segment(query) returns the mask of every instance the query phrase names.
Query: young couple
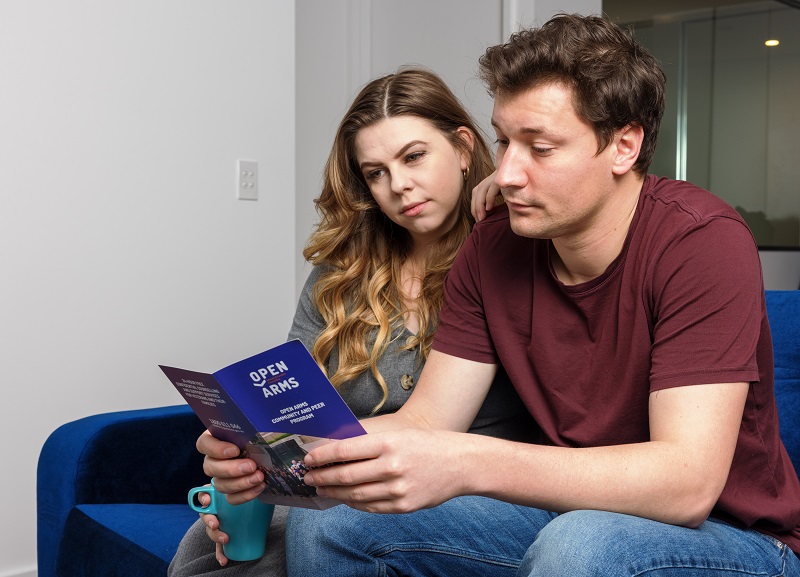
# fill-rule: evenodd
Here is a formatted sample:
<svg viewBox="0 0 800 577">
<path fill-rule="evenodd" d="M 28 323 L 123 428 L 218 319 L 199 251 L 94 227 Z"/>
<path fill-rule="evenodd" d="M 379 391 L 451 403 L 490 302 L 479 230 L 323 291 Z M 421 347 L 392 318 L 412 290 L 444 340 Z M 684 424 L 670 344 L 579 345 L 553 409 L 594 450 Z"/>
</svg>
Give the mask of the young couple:
<svg viewBox="0 0 800 577">
<path fill-rule="evenodd" d="M 606 18 L 562 14 L 487 50 L 480 60 L 481 75 L 495 100 L 492 123 L 497 136 L 496 173 L 477 187 L 474 205 L 479 218 L 499 188 L 505 202 L 470 230 L 470 192 L 492 169 L 477 130 L 444 87 L 447 104 L 414 86 L 407 94 L 392 85 L 401 75 L 376 80 L 361 93 L 342 123 L 326 169 L 326 183 L 318 203 L 323 218 L 304 255 L 315 264 L 291 331 L 302 335 L 360 416 L 386 411 L 363 421 L 369 435 L 323 445 L 307 455 L 305 483 L 347 504 L 321 512 L 292 508 L 287 523 L 286 555 L 289 576 L 473 575 L 477 576 L 692 575 L 800 575 L 800 483 L 780 440 L 773 388 L 772 350 L 757 248 L 747 226 L 732 208 L 695 185 L 648 175 L 664 105 L 664 76 L 656 60 L 625 31 Z M 539 430 L 534 444 L 467 432 L 478 416 L 495 405 L 489 396 L 502 366 Z M 235 504 L 255 497 L 264 485 L 252 462 L 235 458 L 235 448 L 204 433 L 196 445 L 206 456 L 205 471 Z M 398 399 L 395 360 L 412 351 L 426 361 L 411 396 Z M 213 517 L 205 516 L 208 537 L 220 539 Z M 227 569 L 258 576 L 257 563 Z M 492 414 L 501 424 L 508 406 Z"/>
</svg>

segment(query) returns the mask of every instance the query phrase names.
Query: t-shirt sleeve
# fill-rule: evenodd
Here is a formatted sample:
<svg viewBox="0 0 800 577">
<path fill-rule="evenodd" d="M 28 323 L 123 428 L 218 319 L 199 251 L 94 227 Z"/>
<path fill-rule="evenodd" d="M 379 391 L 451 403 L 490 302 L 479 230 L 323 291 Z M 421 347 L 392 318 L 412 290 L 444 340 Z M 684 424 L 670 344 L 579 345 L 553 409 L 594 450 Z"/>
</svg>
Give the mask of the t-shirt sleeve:
<svg viewBox="0 0 800 577">
<path fill-rule="evenodd" d="M 440 315 L 439 325 L 432 345 L 432 349 L 457 357 L 483 363 L 496 364 L 498 361 L 487 324 L 481 289 L 481 271 L 478 248 L 479 238 L 477 226 L 460 250 L 446 279 L 444 290 L 444 300 Z"/>
<path fill-rule="evenodd" d="M 650 387 L 652 391 L 678 386 L 732 382 L 753 382 L 759 379 L 756 353 L 761 327 L 763 299 L 763 285 L 759 255 L 753 238 L 745 224 L 731 217 L 716 217 L 696 224 L 674 238 L 659 257 L 654 268 L 652 293 L 654 317 Z"/>
</svg>

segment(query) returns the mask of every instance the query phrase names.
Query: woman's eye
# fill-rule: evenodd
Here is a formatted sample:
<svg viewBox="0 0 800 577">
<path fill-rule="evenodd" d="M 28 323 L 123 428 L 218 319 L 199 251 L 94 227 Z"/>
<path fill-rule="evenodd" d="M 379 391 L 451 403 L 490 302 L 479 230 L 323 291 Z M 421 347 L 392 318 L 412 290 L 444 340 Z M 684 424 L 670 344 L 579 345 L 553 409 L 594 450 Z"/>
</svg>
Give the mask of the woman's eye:
<svg viewBox="0 0 800 577">
<path fill-rule="evenodd" d="M 369 180 L 374 180 L 380 178 L 383 174 L 383 170 L 381 169 L 378 169 L 370 171 L 366 174 L 366 179 Z"/>
<path fill-rule="evenodd" d="M 425 155 L 425 151 L 417 151 L 419 152 L 414 152 L 407 155 L 406 160 L 408 162 L 412 162 L 416 161 L 420 159 Z"/>
<path fill-rule="evenodd" d="M 533 150 L 538 154 L 546 154 L 551 153 L 553 149 L 552 148 L 532 147 Z"/>
</svg>

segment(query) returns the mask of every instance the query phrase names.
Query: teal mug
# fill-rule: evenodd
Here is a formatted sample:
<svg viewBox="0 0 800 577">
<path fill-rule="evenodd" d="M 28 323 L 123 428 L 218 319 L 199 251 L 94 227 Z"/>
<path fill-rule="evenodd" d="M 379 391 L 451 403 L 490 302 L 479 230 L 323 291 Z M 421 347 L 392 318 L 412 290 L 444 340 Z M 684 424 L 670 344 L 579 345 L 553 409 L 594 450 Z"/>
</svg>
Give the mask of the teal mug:
<svg viewBox="0 0 800 577">
<path fill-rule="evenodd" d="M 274 506 L 255 499 L 239 505 L 231 505 L 228 501 L 226 495 L 216 490 L 213 478 L 210 485 L 192 488 L 188 494 L 189 505 L 196 511 L 204 514 L 209 513 L 217 516 L 220 530 L 228 535 L 229 541 L 223 545 L 223 552 L 228 559 L 236 561 L 243 561 L 254 560 L 262 557 L 265 551 L 267 533 L 274 511 Z M 207 493 L 211 499 L 207 507 L 203 507 L 195 501 L 195 496 L 199 493 Z"/>
</svg>

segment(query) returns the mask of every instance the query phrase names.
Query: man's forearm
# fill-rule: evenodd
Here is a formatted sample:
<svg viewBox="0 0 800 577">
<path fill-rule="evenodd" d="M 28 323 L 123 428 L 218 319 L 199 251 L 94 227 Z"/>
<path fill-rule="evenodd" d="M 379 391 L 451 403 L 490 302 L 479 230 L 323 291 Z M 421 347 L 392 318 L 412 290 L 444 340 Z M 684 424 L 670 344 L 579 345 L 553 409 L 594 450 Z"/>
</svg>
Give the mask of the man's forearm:
<svg viewBox="0 0 800 577">
<path fill-rule="evenodd" d="M 696 463 L 688 466 L 681 458 L 680 450 L 666 443 L 658 442 L 581 449 L 520 444 L 498 439 L 482 438 L 475 444 L 462 443 L 456 456 L 465 470 L 473 472 L 464 480 L 466 492 L 558 512 L 582 509 L 604 510 L 638 516 L 676 525 L 695 526 L 704 520 L 719 494 L 713 491 L 709 495 L 709 488 L 716 484 L 705 480 L 711 472 Z"/>
<path fill-rule="evenodd" d="M 467 480 L 467 491 L 559 512 L 580 509 L 597 509 L 629 514 L 677 525 L 696 526 L 703 522 L 717 501 L 726 483 L 737 441 L 745 400 L 750 385 L 743 382 L 678 387 L 651 394 L 650 411 L 650 440 L 646 442 L 593 448 L 570 448 L 514 444 L 495 439 L 486 439 L 471 445 L 460 442 L 459 449 L 463 454 L 454 454 L 466 471 L 475 471 L 488 456 L 498 465 Z"/>
</svg>

